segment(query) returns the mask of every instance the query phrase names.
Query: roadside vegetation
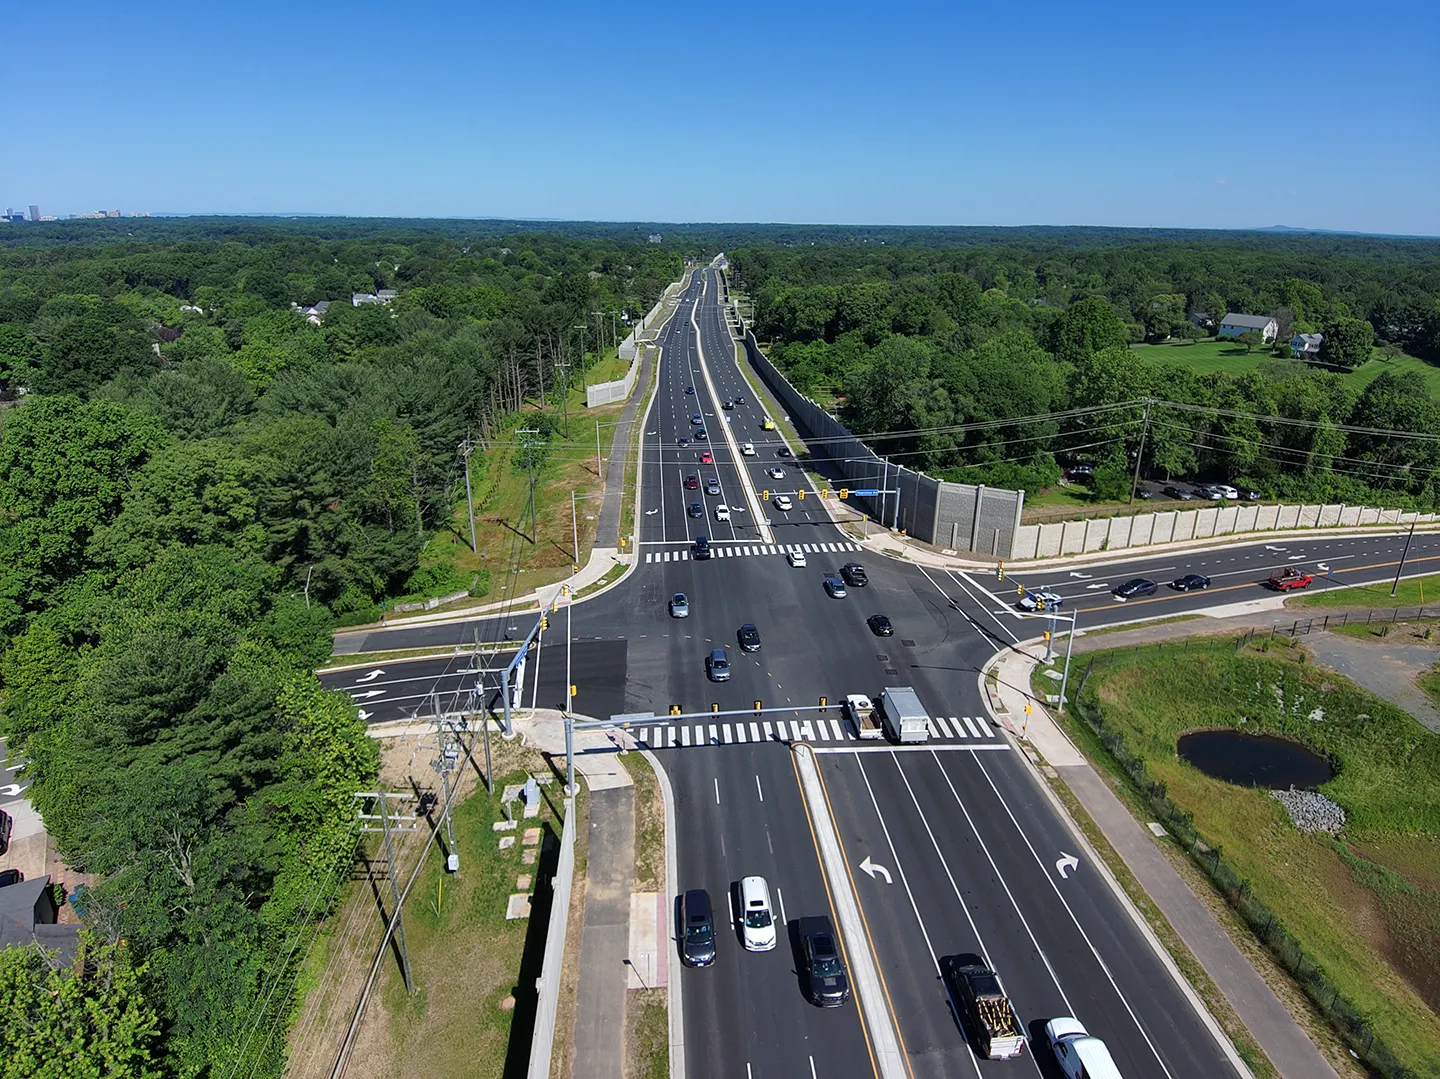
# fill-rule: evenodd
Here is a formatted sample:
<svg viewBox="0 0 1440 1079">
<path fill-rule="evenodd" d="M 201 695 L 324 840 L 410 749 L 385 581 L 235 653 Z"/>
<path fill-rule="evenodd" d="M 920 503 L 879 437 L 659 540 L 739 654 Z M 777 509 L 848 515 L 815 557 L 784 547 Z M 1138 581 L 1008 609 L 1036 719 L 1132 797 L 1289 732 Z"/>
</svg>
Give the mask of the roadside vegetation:
<svg viewBox="0 0 1440 1079">
<path fill-rule="evenodd" d="M 1331 672 L 1312 667 L 1294 645 L 1237 650 L 1235 642 L 1196 641 L 1185 649 L 1127 649 L 1098 654 L 1075 708 L 1148 806 L 1252 932 L 1307 993 L 1310 1003 L 1371 1068 L 1388 1076 L 1433 1074 L 1440 1065 L 1440 958 L 1433 944 L 1440 935 L 1440 739 L 1402 712 Z M 1300 742 L 1331 761 L 1337 774 L 1319 790 L 1345 809 L 1346 822 L 1338 836 L 1300 832 L 1268 791 L 1239 787 L 1208 777 L 1176 756 L 1178 736 L 1200 728 L 1274 734 Z"/>
<path fill-rule="evenodd" d="M 1303 595 L 1288 597 L 1285 603 L 1286 609 L 1327 608 L 1391 609 L 1402 608 L 1416 608 L 1431 604 L 1440 612 L 1440 574 L 1401 579 L 1393 597 L 1391 593 L 1392 583 L 1388 582 L 1310 592 Z"/>
</svg>

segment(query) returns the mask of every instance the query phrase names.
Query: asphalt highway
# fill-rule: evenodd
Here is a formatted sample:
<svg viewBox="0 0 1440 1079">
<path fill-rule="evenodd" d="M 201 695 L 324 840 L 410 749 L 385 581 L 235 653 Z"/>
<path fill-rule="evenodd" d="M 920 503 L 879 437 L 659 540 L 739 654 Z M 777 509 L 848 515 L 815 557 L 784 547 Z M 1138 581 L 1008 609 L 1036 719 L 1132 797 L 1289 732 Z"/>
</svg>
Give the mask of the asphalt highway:
<svg viewBox="0 0 1440 1079">
<path fill-rule="evenodd" d="M 661 337 L 660 389 L 646 420 L 641 542 L 645 556 L 633 575 L 599 599 L 556 614 L 527 667 L 522 699 L 553 707 L 563 704 L 568 661 L 577 712 L 593 716 L 651 712 L 627 736 L 656 751 L 675 788 L 679 888 L 706 887 L 723 923 L 735 882 L 749 873 L 768 877 L 787 929 L 800 917 L 833 915 L 833 888 L 853 888 L 864 919 L 859 939 L 841 938 L 846 954 L 873 953 L 910 1077 L 1056 1073 L 1044 1046 L 1043 1023 L 1069 1013 L 1107 1042 L 1124 1075 L 1195 1079 L 1234 1074 L 1210 1031 L 1102 877 L 1085 859 L 1030 768 L 988 720 L 978 674 L 997 649 L 1041 631 L 1015 611 L 1016 586 L 1052 588 L 1084 628 L 1240 604 L 1273 594 L 1264 585 L 1274 570 L 1294 565 L 1317 575 L 1313 590 L 1392 577 L 1406 536 L 1325 537 L 1217 544 L 1214 550 L 1121 557 L 1071 570 L 943 571 L 889 559 L 863 558 L 810 498 L 767 533 L 754 496 L 780 445 L 736 368 L 712 273 L 697 274 Z M 823 1011 L 805 1001 L 789 933 L 771 954 L 744 953 L 734 932 L 722 930 L 718 961 L 709 969 L 684 969 L 686 1061 L 691 1076 L 754 1079 L 879 1074 L 857 1003 Z M 350 691 L 374 722 L 497 690 L 496 674 L 533 623 L 526 617 L 371 631 L 349 646 L 361 651 L 431 647 L 440 657 L 326 673 L 325 684 Z M 941 957 L 978 953 L 997 970 L 1027 1030 L 1027 1061 L 978 1060 L 952 1013 L 938 973 Z M 932 742 L 922 749 L 861 741 L 839 719 L 843 696 L 913 685 L 932 720 Z M 790 757 L 794 741 L 813 744 L 849 873 L 838 881 L 824 875 Z M 836 600 L 823 592 L 823 577 L 851 559 L 865 562 L 872 583 Z M 1440 567 L 1440 535 L 1415 535 L 1406 574 Z M 701 562 L 678 556 L 704 531 L 737 554 Z M 1141 575 L 1161 584 L 1157 595 L 1118 601 L 1110 589 Z M 708 681 L 703 660 L 716 647 L 727 649 L 734 673 L 726 683 Z M 1166 583 L 1190 571 L 1212 578 L 1206 592 L 1173 593 Z M 741 651 L 736 631 L 747 621 L 760 628 L 760 651 Z M 688 473 L 718 478 L 721 496 L 683 488 Z M 891 617 L 895 636 L 876 638 L 865 622 L 875 612 Z M 798 542 L 810 545 L 805 568 L 792 567 L 779 551 Z M 666 602 L 678 591 L 689 597 L 690 617 L 670 618 Z M 697 411 L 712 439 L 683 447 Z M 714 520 L 720 502 L 733 507 L 729 523 Z M 690 500 L 705 506 L 702 519 L 687 516 Z M 754 459 L 736 451 L 747 440 L 758 449 Z"/>
</svg>

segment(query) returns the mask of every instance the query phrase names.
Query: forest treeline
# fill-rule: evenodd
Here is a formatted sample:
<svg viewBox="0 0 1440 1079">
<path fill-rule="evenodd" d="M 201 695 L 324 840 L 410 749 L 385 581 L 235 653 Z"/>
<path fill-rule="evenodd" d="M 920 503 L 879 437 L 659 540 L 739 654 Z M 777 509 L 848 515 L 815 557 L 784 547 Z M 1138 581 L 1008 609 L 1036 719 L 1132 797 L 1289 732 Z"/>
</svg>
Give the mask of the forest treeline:
<svg viewBox="0 0 1440 1079">
<path fill-rule="evenodd" d="M 1412 356 L 1440 364 L 1440 241 L 1291 233 L 1138 237 L 1137 242 L 1076 245 L 1068 235 L 1047 243 L 1048 230 L 1017 230 L 1012 243 L 922 246 L 911 244 L 747 245 L 728 252 L 732 271 L 754 306 L 754 331 L 782 370 L 806 393 L 834 396 L 841 417 L 882 451 L 908 465 L 953 479 L 1024 488 L 1033 495 L 1056 484 L 1067 460 L 1096 461 L 1093 489 L 1101 499 L 1125 496 L 1138 453 L 1143 473 L 1157 477 L 1193 476 L 1242 482 L 1284 498 L 1435 505 L 1440 499 L 1440 442 L 1345 430 L 1351 427 L 1440 435 L 1440 407 L 1414 369 L 1385 370 L 1367 382 L 1345 374 L 1370 361 Z M 1199 373 L 1182 361 L 1184 349 L 1132 347 L 1209 335 L 1191 316 L 1202 313 L 1216 325 L 1229 313 L 1275 315 L 1281 334 L 1273 355 L 1243 374 Z M 1284 342 L 1300 331 L 1325 334 L 1318 364 L 1293 359 Z M 1149 397 L 1185 407 L 1125 407 Z"/>
<path fill-rule="evenodd" d="M 0 953 L 0 1075 L 278 1075 L 305 935 L 349 878 L 355 847 L 353 792 L 373 784 L 378 755 L 348 695 L 323 692 L 312 671 L 328 657 L 334 622 L 366 617 L 414 584 L 421 547 L 463 495 L 457 446 L 488 421 L 557 391 L 557 363 L 580 384 L 579 325 L 587 326 L 590 362 L 683 271 L 680 255 L 659 245 L 534 232 L 411 229 L 320 223 L 128 221 L 64 224 L 0 242 L 0 676 L 8 750 L 24 758 L 28 794 L 67 864 L 97 880 L 71 901 L 85 921 L 84 962 L 60 971 L 24 948 Z M 396 296 L 354 307 L 351 295 Z"/>
</svg>

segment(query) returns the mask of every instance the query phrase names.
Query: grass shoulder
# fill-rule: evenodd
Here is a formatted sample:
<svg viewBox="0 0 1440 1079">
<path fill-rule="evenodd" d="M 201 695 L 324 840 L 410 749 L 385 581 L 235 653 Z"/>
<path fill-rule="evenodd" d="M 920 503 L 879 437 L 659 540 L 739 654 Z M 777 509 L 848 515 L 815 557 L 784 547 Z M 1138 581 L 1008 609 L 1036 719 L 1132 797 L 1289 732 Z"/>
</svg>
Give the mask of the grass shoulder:
<svg viewBox="0 0 1440 1079">
<path fill-rule="evenodd" d="M 1427 575 L 1401 580 L 1392 596 L 1390 583 L 1372 584 L 1335 588 L 1287 598 L 1285 605 L 1287 609 L 1350 608 L 1387 609 L 1424 607 L 1427 603 L 1435 605 L 1436 613 L 1440 615 L 1440 575 Z"/>
</svg>

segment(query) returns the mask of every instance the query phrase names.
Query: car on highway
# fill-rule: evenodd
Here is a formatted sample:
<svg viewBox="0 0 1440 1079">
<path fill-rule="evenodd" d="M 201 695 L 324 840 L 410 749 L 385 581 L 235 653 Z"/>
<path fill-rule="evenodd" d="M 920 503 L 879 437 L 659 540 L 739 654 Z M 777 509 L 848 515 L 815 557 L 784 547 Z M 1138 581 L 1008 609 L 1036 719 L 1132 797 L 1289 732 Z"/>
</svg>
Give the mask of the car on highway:
<svg viewBox="0 0 1440 1079">
<path fill-rule="evenodd" d="M 886 637 L 892 636 L 894 632 L 893 625 L 888 617 L 882 614 L 873 614 L 867 620 L 867 624 L 875 636 Z"/>
<path fill-rule="evenodd" d="M 727 505 L 723 504 L 715 506 L 714 514 L 716 521 L 731 521 L 731 512 Z"/>
<path fill-rule="evenodd" d="M 824 587 L 827 594 L 833 598 L 845 598 L 847 594 L 845 583 L 841 578 L 833 576 L 827 576 L 824 581 Z"/>
<path fill-rule="evenodd" d="M 708 449 L 701 452 L 699 456 L 700 463 L 705 464 L 713 464 L 713 454 Z"/>
<path fill-rule="evenodd" d="M 1134 578 L 1116 586 L 1111 592 L 1116 596 L 1123 599 L 1144 595 L 1153 595 L 1158 587 L 1155 581 L 1144 578 Z"/>
<path fill-rule="evenodd" d="M 1175 486 L 1171 485 L 1163 488 L 1162 493 L 1171 498 L 1184 501 L 1194 500 L 1195 495 L 1191 492 Z"/>
<path fill-rule="evenodd" d="M 1047 588 L 1035 589 L 1037 590 L 1026 589 L 1019 597 L 1017 604 L 1020 609 L 1028 611 L 1035 611 L 1058 610 L 1063 604 L 1063 597 L 1057 593 Z"/>
<path fill-rule="evenodd" d="M 708 892 L 703 889 L 692 889 L 683 893 L 681 904 L 683 932 L 681 942 L 681 959 L 686 965 L 694 967 L 707 966 L 714 962 L 716 955 L 716 934 L 713 919 L 713 911 Z"/>
<path fill-rule="evenodd" d="M 693 385 L 686 387 L 685 392 L 688 395 L 695 395 L 695 389 Z"/>
<path fill-rule="evenodd" d="M 689 606 L 688 597 L 683 593 L 674 593 L 669 603 L 669 612 L 672 617 L 681 618 L 689 616 Z"/>
<path fill-rule="evenodd" d="M 694 431 L 694 436 L 697 441 L 708 441 L 708 436 L 707 432 L 703 427 Z"/>
<path fill-rule="evenodd" d="M 808 996 L 812 1003 L 822 1007 L 836 1007 L 845 1003 L 850 997 L 850 985 L 844 962 L 839 950 L 836 938 L 826 918 L 804 919 L 806 928 L 802 933 L 802 956 L 807 982 Z"/>
<path fill-rule="evenodd" d="M 758 652 L 761 648 L 761 639 L 757 628 L 754 624 L 746 623 L 741 626 L 737 635 L 737 640 L 743 652 Z"/>
<path fill-rule="evenodd" d="M 683 437 L 677 440 L 677 445 L 681 447 L 687 447 L 692 444 L 690 438 Z"/>
<path fill-rule="evenodd" d="M 862 565 L 854 562 L 848 562 L 841 568 L 841 575 L 845 583 L 853 587 L 864 587 L 868 585 L 868 577 Z"/>
<path fill-rule="evenodd" d="M 768 951 L 776 948 L 777 936 L 768 884 L 761 876 L 747 876 L 740 881 L 739 890 L 742 942 L 747 951 Z"/>
<path fill-rule="evenodd" d="M 722 403 L 722 408 L 726 410 L 733 410 L 736 406 L 734 400 L 728 399 Z"/>
<path fill-rule="evenodd" d="M 803 568 L 807 567 L 807 560 L 804 551 L 793 550 L 787 553 L 787 560 L 790 566 L 794 568 Z"/>
<path fill-rule="evenodd" d="M 708 560 L 712 558 L 712 552 L 708 537 L 701 535 L 697 535 L 691 550 L 691 555 L 693 560 Z"/>
<path fill-rule="evenodd" d="M 688 514 L 691 518 L 699 518 L 704 516 L 704 508 L 701 502 L 696 501 L 692 501 L 689 505 L 687 510 Z"/>
<path fill-rule="evenodd" d="M 756 453 L 753 443 L 747 442 L 742 444 L 741 449 L 742 456 L 754 456 Z"/>
<path fill-rule="evenodd" d="M 776 426 L 774 421 L 769 416 L 765 416 L 762 423 L 762 429 L 767 430 L 775 430 Z"/>
<path fill-rule="evenodd" d="M 684 488 L 691 490 L 698 489 L 699 485 L 699 474 L 687 474 L 684 481 Z"/>
<path fill-rule="evenodd" d="M 699 414 L 695 414 L 691 416 L 690 423 L 695 426 L 702 426 L 704 421 L 702 416 Z"/>
<path fill-rule="evenodd" d="M 1188 573 L 1171 582 L 1171 586 L 1175 591 L 1186 592 L 1193 590 L 1203 590 L 1209 587 L 1211 582 L 1209 577 L 1194 573 Z"/>
<path fill-rule="evenodd" d="M 1314 580 L 1313 576 L 1292 566 L 1273 572 L 1268 581 L 1270 587 L 1277 591 L 1284 592 L 1296 589 L 1303 589 L 1308 587 Z"/>
<path fill-rule="evenodd" d="M 786 446 L 777 447 L 776 454 L 777 458 L 791 458 L 793 455 L 790 449 Z"/>
<path fill-rule="evenodd" d="M 706 661 L 707 676 L 714 682 L 729 681 L 731 672 L 728 656 L 723 648 L 716 648 L 711 651 Z"/>
<path fill-rule="evenodd" d="M 769 478 L 776 479 L 783 479 L 785 476 L 785 472 L 783 468 L 777 466 L 773 466 L 765 471 Z"/>
<path fill-rule="evenodd" d="M 790 511 L 793 507 L 793 503 L 789 496 L 784 494 L 774 496 L 772 502 L 775 507 L 782 511 Z"/>
<path fill-rule="evenodd" d="M 1048 1022 L 1045 1027 L 1046 1039 L 1065 1079 L 1120 1079 L 1120 1073 L 1103 1041 L 1089 1035 L 1085 1027 L 1072 1017 L 1059 1017 Z"/>
<path fill-rule="evenodd" d="M 735 404 L 743 404 L 746 402 L 746 398 L 742 395 L 738 395 L 734 398 Z"/>
<path fill-rule="evenodd" d="M 721 488 L 717 477 L 706 477 L 705 482 L 706 495 L 717 496 L 721 494 Z"/>
</svg>

